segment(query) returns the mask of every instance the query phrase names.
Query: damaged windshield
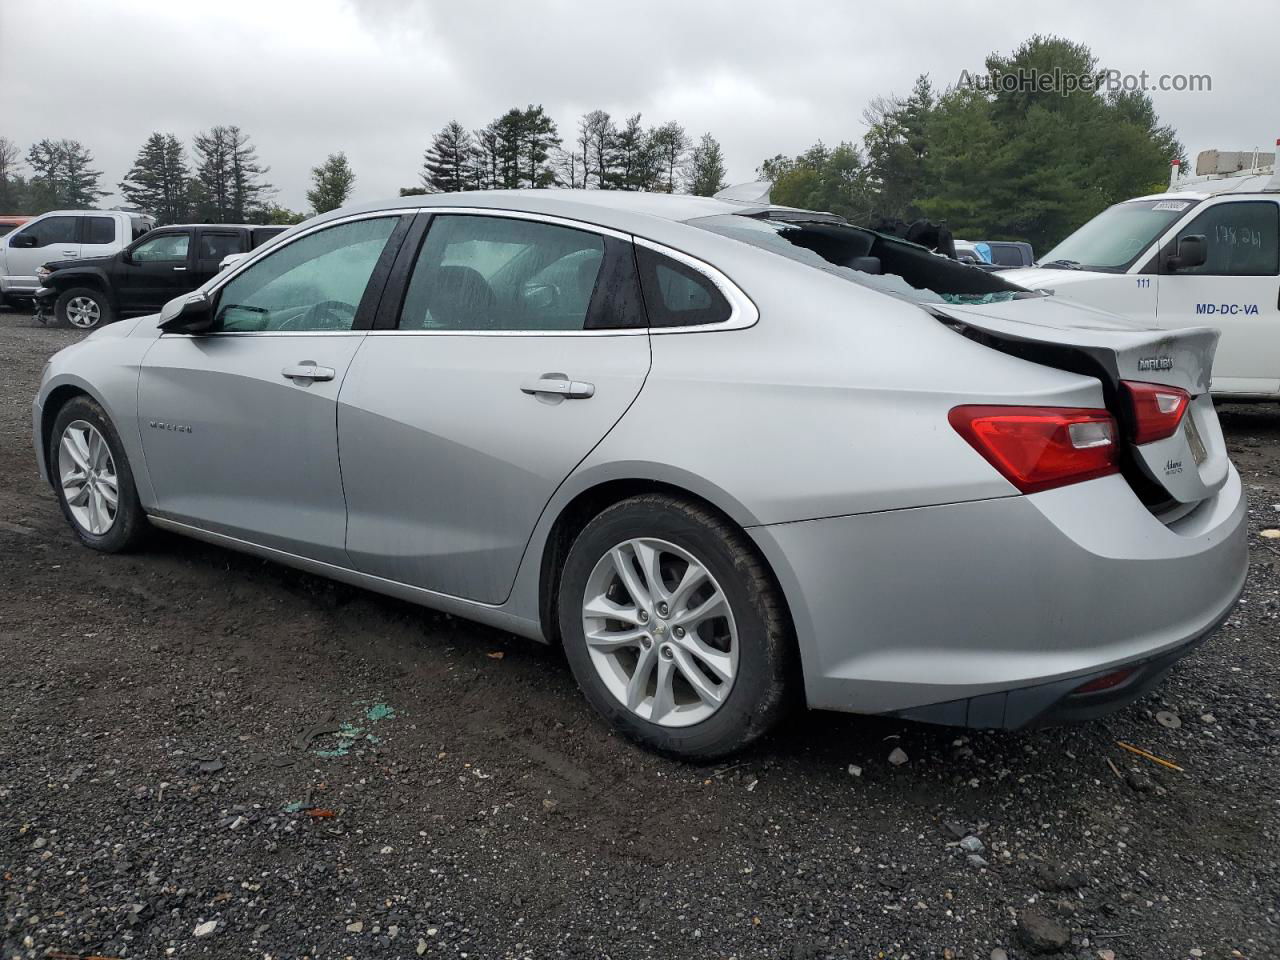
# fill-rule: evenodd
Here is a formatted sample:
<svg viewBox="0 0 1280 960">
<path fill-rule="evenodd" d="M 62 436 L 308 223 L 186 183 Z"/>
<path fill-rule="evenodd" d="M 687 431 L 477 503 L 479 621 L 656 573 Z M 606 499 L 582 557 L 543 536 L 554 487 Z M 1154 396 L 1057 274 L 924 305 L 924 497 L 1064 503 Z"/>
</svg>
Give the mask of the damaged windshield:
<svg viewBox="0 0 1280 960">
<path fill-rule="evenodd" d="M 1105 210 L 1070 235 L 1046 254 L 1039 262 L 1039 266 L 1122 273 L 1131 267 L 1171 225 L 1199 201 L 1172 197 L 1166 199 L 1122 202 Z"/>
<path fill-rule="evenodd" d="M 851 225 L 820 220 L 769 219 L 734 214 L 692 219 L 689 224 L 741 241 L 875 289 L 917 303 L 978 304 L 1044 296 L 1026 290 L 985 271 L 931 252 L 922 246 Z"/>
</svg>

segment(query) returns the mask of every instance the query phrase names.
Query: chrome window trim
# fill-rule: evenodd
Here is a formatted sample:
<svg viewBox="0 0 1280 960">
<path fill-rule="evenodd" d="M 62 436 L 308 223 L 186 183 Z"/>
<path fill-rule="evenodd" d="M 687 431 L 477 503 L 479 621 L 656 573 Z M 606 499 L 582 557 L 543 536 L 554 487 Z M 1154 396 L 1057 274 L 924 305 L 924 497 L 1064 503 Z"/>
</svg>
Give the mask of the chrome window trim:
<svg viewBox="0 0 1280 960">
<path fill-rule="evenodd" d="M 224 286 L 262 258 L 320 230 L 360 220 L 421 214 L 444 215 L 456 214 L 526 220 L 581 230 L 640 245 L 682 263 L 709 279 L 731 306 L 730 317 L 718 323 L 661 327 L 623 328 L 588 330 L 417 330 L 379 329 L 340 331 L 219 331 L 201 335 L 208 337 L 308 336 L 358 335 L 504 337 L 605 337 L 699 333 L 745 329 L 759 321 L 759 311 L 747 295 L 719 269 L 684 252 L 646 238 L 585 221 L 549 214 L 501 208 L 440 206 L 394 208 L 364 212 L 322 222 L 291 236 L 282 243 L 267 243 L 212 280 L 208 286 L 195 291 L 211 298 Z M 191 335 L 162 333 L 162 337 Z"/>
<path fill-rule="evenodd" d="M 633 239 L 635 243 L 675 260 L 701 274 L 711 281 L 730 305 L 731 313 L 727 319 L 718 323 L 648 328 L 651 334 L 658 335 L 743 329 L 753 326 L 759 321 L 759 312 L 756 306 L 742 290 L 720 270 L 712 265 L 683 252 L 636 235 Z"/>
</svg>

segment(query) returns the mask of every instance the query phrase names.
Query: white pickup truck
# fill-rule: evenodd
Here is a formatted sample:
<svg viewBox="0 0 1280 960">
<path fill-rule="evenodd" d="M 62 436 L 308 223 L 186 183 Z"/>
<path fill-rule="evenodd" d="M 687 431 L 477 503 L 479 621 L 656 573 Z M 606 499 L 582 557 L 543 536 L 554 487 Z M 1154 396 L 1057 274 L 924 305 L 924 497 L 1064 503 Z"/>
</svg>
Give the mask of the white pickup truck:
<svg viewBox="0 0 1280 960">
<path fill-rule="evenodd" d="M 0 302 L 31 298 L 40 284 L 35 273 L 38 267 L 49 262 L 113 255 L 154 227 L 154 217 L 129 211 L 59 210 L 42 214 L 0 238 Z"/>
<path fill-rule="evenodd" d="M 1051 290 L 1058 296 L 1127 316 L 1160 328 L 1208 326 L 1222 330 L 1211 379 L 1214 393 L 1235 399 L 1280 399 L 1280 175 L 1276 168 L 1276 154 L 1205 152 L 1198 157 L 1196 176 L 1182 178 L 1175 163 L 1168 192 L 1128 200 L 1108 208 L 1045 254 L 1036 267 L 1004 271 L 1002 277 L 1032 289 Z"/>
</svg>

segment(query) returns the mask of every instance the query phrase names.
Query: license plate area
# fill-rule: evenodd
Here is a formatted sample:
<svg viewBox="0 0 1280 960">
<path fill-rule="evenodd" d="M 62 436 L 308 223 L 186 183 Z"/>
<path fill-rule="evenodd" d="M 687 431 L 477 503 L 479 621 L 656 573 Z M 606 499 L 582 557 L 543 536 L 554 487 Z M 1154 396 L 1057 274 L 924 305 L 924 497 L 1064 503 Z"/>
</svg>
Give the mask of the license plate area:
<svg viewBox="0 0 1280 960">
<path fill-rule="evenodd" d="M 1207 450 L 1192 416 L 1189 411 L 1183 419 L 1184 423 L 1183 430 L 1194 461 L 1197 466 L 1203 464 L 1207 458 Z"/>
</svg>

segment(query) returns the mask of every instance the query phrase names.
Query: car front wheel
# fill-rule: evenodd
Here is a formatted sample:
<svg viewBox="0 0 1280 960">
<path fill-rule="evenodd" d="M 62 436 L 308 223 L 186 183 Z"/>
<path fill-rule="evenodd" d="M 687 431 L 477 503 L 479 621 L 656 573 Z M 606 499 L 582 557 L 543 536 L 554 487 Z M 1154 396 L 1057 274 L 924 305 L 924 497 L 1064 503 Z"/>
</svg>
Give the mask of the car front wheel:
<svg viewBox="0 0 1280 960">
<path fill-rule="evenodd" d="M 93 329 L 112 320 L 111 309 L 106 297 L 101 291 L 90 288 L 71 288 L 58 296 L 55 306 L 55 315 L 60 322 L 81 329 Z"/>
<path fill-rule="evenodd" d="M 585 696 L 604 717 L 630 737 L 658 751 L 697 761 L 718 758 L 742 749 L 770 730 L 790 707 L 796 672 L 794 639 L 776 585 L 745 535 L 721 516 L 696 503 L 664 495 L 646 495 L 625 500 L 604 510 L 584 527 L 568 554 L 560 585 L 557 613 L 568 661 Z"/>
<path fill-rule="evenodd" d="M 58 411 L 51 433 L 49 465 L 59 503 L 66 518 L 81 541 L 91 548 L 106 552 L 120 552 L 136 544 L 145 533 L 147 522 L 137 496 L 130 466 L 117 432 L 101 407 L 91 399 L 82 396 L 71 400 Z"/>
</svg>

